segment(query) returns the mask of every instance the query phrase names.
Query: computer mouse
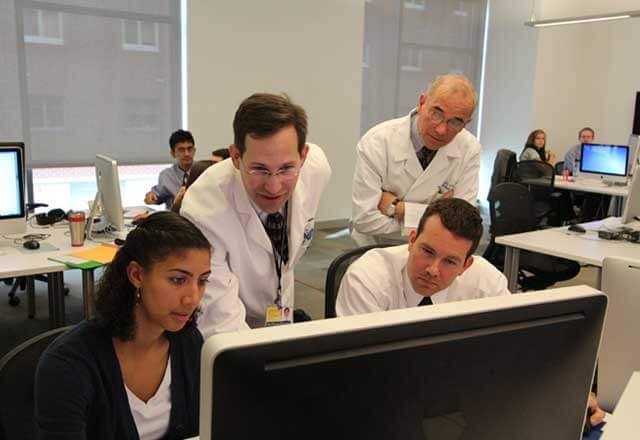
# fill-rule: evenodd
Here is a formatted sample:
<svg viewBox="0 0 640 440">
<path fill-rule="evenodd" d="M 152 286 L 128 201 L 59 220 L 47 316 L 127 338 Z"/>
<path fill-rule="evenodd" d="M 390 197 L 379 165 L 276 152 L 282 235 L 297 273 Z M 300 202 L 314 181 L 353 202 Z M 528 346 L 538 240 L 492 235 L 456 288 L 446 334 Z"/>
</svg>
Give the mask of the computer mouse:
<svg viewBox="0 0 640 440">
<path fill-rule="evenodd" d="M 579 233 L 586 233 L 586 230 L 581 226 L 577 224 L 575 224 L 570 226 L 569 226 L 568 230 L 571 231 Z"/>
<path fill-rule="evenodd" d="M 40 243 L 36 240 L 28 240 L 23 243 L 23 247 L 30 250 L 35 250 L 40 248 Z"/>
</svg>

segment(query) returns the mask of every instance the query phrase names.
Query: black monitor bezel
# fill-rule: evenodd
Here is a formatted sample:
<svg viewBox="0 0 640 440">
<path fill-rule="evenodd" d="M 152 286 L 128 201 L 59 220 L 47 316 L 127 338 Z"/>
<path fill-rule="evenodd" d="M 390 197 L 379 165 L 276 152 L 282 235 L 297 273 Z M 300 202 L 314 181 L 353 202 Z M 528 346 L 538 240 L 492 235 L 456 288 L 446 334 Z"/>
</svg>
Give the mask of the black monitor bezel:
<svg viewBox="0 0 640 440">
<path fill-rule="evenodd" d="M 630 150 L 628 145 L 609 144 L 591 143 L 581 143 L 580 168 L 580 172 L 583 173 L 598 175 L 620 177 L 628 177 L 628 172 L 629 162 Z M 624 174 L 610 173 L 603 172 L 583 169 L 584 161 L 584 153 L 585 145 L 591 146 L 614 147 L 622 147 L 626 150 L 625 169 Z"/>
<path fill-rule="evenodd" d="M 0 220 L 6 220 L 24 218 L 26 214 L 25 194 L 26 190 L 25 181 L 26 176 L 25 169 L 25 146 L 23 142 L 0 142 L 0 150 L 5 151 L 18 151 L 18 166 L 19 180 L 21 183 L 19 194 L 20 200 L 20 213 L 13 215 L 4 215 L 0 214 Z"/>
</svg>

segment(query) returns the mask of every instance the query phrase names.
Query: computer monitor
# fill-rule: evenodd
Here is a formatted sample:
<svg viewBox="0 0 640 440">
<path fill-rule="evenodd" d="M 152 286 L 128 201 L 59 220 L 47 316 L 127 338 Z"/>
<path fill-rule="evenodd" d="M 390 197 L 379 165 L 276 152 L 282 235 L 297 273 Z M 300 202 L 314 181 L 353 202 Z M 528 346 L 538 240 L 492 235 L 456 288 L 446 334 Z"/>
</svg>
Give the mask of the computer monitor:
<svg viewBox="0 0 640 440">
<path fill-rule="evenodd" d="M 603 334 L 598 364 L 598 399 L 601 407 L 609 412 L 613 411 L 623 391 L 633 372 L 640 370 L 640 347 L 637 340 L 640 333 L 640 297 L 637 293 L 637 287 L 640 283 L 640 259 L 635 260 L 619 257 L 609 257 L 604 259 L 602 270 L 602 289 L 610 298 L 607 321 Z"/>
<path fill-rule="evenodd" d="M 0 143 L 0 187 L 3 193 L 0 199 L 0 234 L 9 234 L 25 232 L 27 224 L 26 220 L 27 216 L 25 200 L 25 163 L 24 144 L 20 142 L 8 143 L 3 143 Z"/>
<path fill-rule="evenodd" d="M 581 151 L 580 172 L 582 176 L 599 178 L 606 181 L 617 182 L 625 182 L 627 177 L 629 154 L 629 147 L 625 145 L 597 144 L 588 143 L 584 143 L 581 147 Z"/>
<path fill-rule="evenodd" d="M 115 231 L 124 232 L 125 228 L 118 172 L 117 163 L 115 160 L 103 155 L 96 155 L 95 164 L 97 187 L 100 197 L 103 217 L 107 224 Z"/>
<path fill-rule="evenodd" d="M 423 439 L 428 440 L 491 439 L 496 440 L 579 439 L 584 423 L 607 302 L 607 296 L 585 285 L 552 290 L 302 323 L 293 325 L 214 335 L 204 343 L 201 361 L 200 440 L 307 439 Z"/>
<path fill-rule="evenodd" d="M 636 217 L 640 217 L 640 172 L 638 172 L 633 175 L 629 189 L 628 195 L 626 197 L 626 201 L 621 223 L 626 224 L 630 223 L 634 221 Z"/>
</svg>

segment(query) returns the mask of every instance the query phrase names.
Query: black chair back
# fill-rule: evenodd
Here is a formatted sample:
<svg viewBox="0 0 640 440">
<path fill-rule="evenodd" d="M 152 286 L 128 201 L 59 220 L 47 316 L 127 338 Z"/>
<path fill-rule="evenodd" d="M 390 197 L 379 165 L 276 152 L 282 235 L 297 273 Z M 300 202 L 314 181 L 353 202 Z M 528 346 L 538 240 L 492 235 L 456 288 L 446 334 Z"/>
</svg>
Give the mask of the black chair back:
<svg viewBox="0 0 640 440">
<path fill-rule="evenodd" d="M 491 187 L 502 183 L 511 181 L 516 165 L 516 155 L 513 151 L 505 149 L 500 149 L 497 153 L 494 163 L 493 172 L 491 180 Z"/>
<path fill-rule="evenodd" d="M 497 185 L 490 190 L 488 199 L 490 203 L 490 214 L 491 224 L 489 229 L 492 237 L 531 231 L 535 229 L 537 224 L 537 220 L 534 211 L 534 201 L 532 196 L 527 187 L 521 184 L 512 182 L 508 182 Z"/>
<path fill-rule="evenodd" d="M 0 416 L 0 440 L 19 439 L 27 440 L 35 438 L 34 431 L 34 386 L 36 370 L 40 357 L 51 342 L 71 327 L 62 327 L 43 333 L 28 340 L 12 350 L 0 359 Z"/>
<path fill-rule="evenodd" d="M 375 244 L 357 248 L 346 252 L 336 257 L 332 262 L 328 269 L 326 278 L 325 289 L 325 318 L 332 318 L 336 317 L 335 305 L 341 281 L 350 264 L 369 250 L 376 248 L 391 246 L 388 244 Z"/>
<path fill-rule="evenodd" d="M 556 175 L 562 175 L 564 171 L 564 161 L 559 161 L 561 162 L 556 162 L 554 166 L 554 170 Z"/>
</svg>

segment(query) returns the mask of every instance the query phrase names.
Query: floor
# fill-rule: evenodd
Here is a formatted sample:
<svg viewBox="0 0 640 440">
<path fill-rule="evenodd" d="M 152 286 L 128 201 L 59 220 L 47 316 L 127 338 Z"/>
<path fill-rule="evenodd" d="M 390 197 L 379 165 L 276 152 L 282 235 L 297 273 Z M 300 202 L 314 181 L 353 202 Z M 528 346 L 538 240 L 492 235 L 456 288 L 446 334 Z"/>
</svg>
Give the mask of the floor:
<svg viewBox="0 0 640 440">
<path fill-rule="evenodd" d="M 334 258 L 344 252 L 355 247 L 346 229 L 318 230 L 311 246 L 296 268 L 296 307 L 302 308 L 314 319 L 322 319 L 324 315 L 324 288 L 327 269 Z M 10 307 L 5 296 L 10 287 L 0 284 L 0 357 L 22 342 L 48 329 L 48 316 L 47 289 L 44 283 L 36 282 L 36 318 L 27 319 L 26 300 L 24 293 L 19 294 L 22 300 L 18 307 Z M 71 290 L 66 299 L 67 324 L 78 323 L 82 318 L 81 281 L 80 271 L 67 271 L 65 275 L 65 285 Z M 559 283 L 557 287 L 570 285 L 585 284 L 595 287 L 597 270 L 593 267 L 583 267 L 578 276 L 570 281 Z M 481 254 L 486 244 L 486 237 L 477 253 Z"/>
</svg>

